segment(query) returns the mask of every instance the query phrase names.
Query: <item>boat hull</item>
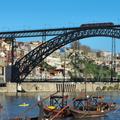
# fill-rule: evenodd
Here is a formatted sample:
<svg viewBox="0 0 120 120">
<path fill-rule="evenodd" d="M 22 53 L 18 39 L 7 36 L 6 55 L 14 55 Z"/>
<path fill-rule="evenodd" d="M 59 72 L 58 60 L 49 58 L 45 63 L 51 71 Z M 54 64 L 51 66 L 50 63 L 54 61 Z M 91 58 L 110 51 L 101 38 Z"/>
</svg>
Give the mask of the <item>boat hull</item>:
<svg viewBox="0 0 120 120">
<path fill-rule="evenodd" d="M 107 110 L 105 111 L 84 111 L 72 109 L 70 109 L 70 110 L 72 114 L 75 118 L 89 118 L 100 117 L 104 116 L 109 112 L 111 112 Z"/>
<path fill-rule="evenodd" d="M 57 109 L 51 110 L 46 107 L 44 107 L 43 112 L 44 110 L 44 114 L 46 118 L 51 118 L 55 115 L 61 111 L 61 109 Z M 58 118 L 63 118 L 68 117 L 72 115 L 69 109 L 67 109 L 65 110 L 58 115 Z"/>
</svg>

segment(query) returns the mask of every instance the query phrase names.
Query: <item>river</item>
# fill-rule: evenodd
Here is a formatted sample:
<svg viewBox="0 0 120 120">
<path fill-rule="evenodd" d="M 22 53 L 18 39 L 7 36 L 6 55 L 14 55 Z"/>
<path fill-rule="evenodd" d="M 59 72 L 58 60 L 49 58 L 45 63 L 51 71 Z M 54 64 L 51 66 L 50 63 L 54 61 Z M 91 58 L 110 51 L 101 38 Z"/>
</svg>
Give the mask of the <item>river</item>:
<svg viewBox="0 0 120 120">
<path fill-rule="evenodd" d="M 0 110 L 0 120 L 9 120 L 16 117 L 21 116 L 24 118 L 33 117 L 35 117 L 39 115 L 39 109 L 37 105 L 35 107 L 35 103 L 36 103 L 38 98 L 48 96 L 51 94 L 49 93 L 44 92 L 40 93 L 18 93 L 20 94 L 12 93 L 0 93 L 0 103 L 3 107 L 4 108 Z M 102 92 L 101 95 L 105 95 L 106 96 L 105 99 L 106 101 L 110 101 L 115 102 L 119 104 L 120 104 L 120 92 Z M 93 119 L 96 120 L 120 120 L 120 111 L 119 109 L 115 111 L 108 114 L 104 117 Z M 22 104 L 25 103 L 29 106 L 20 106 L 18 105 Z M 64 119 L 67 120 L 75 120 L 72 118 L 66 118 L 68 119 Z M 92 119 L 86 119 L 89 120 L 94 120 Z M 30 108 L 31 106 L 33 108 Z M 29 107 L 30 109 L 28 110 Z M 97 92 L 96 94 L 98 94 Z"/>
</svg>

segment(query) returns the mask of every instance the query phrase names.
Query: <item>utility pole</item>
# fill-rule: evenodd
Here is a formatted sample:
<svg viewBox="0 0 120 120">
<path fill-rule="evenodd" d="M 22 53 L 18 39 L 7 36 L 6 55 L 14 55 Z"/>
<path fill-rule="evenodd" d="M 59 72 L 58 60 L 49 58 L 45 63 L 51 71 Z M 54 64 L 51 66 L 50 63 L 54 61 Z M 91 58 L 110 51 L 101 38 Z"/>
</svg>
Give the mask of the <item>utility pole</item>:
<svg viewBox="0 0 120 120">
<path fill-rule="evenodd" d="M 46 43 L 46 32 L 43 32 L 42 39 L 42 45 L 45 41 Z M 43 78 L 43 74 L 42 76 L 43 72 L 44 71 L 41 71 L 41 81 Z M 45 73 L 44 76 L 44 81 L 46 78 L 45 77 Z M 45 71 L 44 72 L 46 72 L 44 68 L 41 68 Z M 44 65 L 44 61 L 43 59 L 43 63 Z"/>
<path fill-rule="evenodd" d="M 10 39 L 12 40 L 11 45 L 11 81 L 14 82 L 13 79 L 14 81 L 13 71 L 14 73 L 14 66 L 13 68 L 14 64 L 15 61 L 14 60 L 15 55 L 14 57 L 15 47 L 15 39 L 14 38 Z M 17 82 L 18 82 L 18 81 L 17 80 Z"/>
<path fill-rule="evenodd" d="M 115 38 L 112 38 L 112 47 L 111 60 L 111 83 L 115 77 L 116 79 L 115 71 L 116 73 L 116 43 Z"/>
<path fill-rule="evenodd" d="M 64 107 L 64 96 L 65 88 L 64 90 L 65 78 L 65 73 L 66 61 L 66 51 L 64 51 L 64 65 L 63 76 L 63 78 L 64 76 L 63 81 L 62 94 L 62 98 L 63 96 L 62 101 L 62 107 Z"/>
</svg>

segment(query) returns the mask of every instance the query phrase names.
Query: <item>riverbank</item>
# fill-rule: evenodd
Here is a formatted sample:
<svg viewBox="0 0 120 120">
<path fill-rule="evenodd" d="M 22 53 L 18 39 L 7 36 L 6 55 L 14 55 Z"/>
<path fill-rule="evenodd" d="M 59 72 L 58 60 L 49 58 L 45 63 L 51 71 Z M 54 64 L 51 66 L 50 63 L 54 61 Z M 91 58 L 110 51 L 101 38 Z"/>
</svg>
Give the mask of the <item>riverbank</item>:
<svg viewBox="0 0 120 120">
<path fill-rule="evenodd" d="M 31 83 L 27 82 L 28 83 L 23 83 L 19 84 L 19 86 L 15 83 L 6 83 L 6 86 L 2 87 L 0 87 L 0 92 L 15 92 L 18 90 L 16 89 L 21 89 L 25 91 L 26 92 L 43 92 L 41 91 L 47 92 L 62 91 L 62 86 L 63 84 L 61 83 L 53 83 L 49 82 L 45 83 L 35 82 Z M 96 82 L 98 83 L 86 83 L 86 85 L 87 91 L 91 92 L 94 91 L 103 90 L 118 89 L 119 91 L 119 84 L 118 82 L 114 83 L 102 83 Z M 72 82 L 68 82 L 64 84 L 64 87 L 66 92 L 80 92 L 85 90 L 85 84 L 83 83 L 76 83 Z"/>
</svg>

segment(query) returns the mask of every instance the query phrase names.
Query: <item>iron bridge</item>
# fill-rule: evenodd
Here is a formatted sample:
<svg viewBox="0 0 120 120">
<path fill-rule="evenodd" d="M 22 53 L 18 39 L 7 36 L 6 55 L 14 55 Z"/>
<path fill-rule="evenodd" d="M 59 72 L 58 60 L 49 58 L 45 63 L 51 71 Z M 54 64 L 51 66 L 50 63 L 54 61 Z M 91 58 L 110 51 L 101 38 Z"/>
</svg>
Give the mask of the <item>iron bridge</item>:
<svg viewBox="0 0 120 120">
<path fill-rule="evenodd" d="M 12 64 L 12 72 L 14 75 L 12 74 L 12 80 L 10 81 L 17 82 L 22 82 L 31 71 L 41 62 L 48 56 L 56 50 L 68 44 L 77 40 L 78 40 L 90 37 L 110 37 L 120 39 L 120 25 L 115 25 L 112 23 L 96 23 L 94 24 L 84 24 L 78 27 L 68 28 L 59 28 L 51 29 L 33 30 L 16 31 L 6 32 L 0 32 L 0 38 L 7 38 L 12 40 L 13 42 L 15 38 L 17 38 L 34 37 L 53 36 L 53 38 L 49 40 L 48 40 L 31 51 L 23 57 L 15 62 L 16 63 Z"/>
</svg>

